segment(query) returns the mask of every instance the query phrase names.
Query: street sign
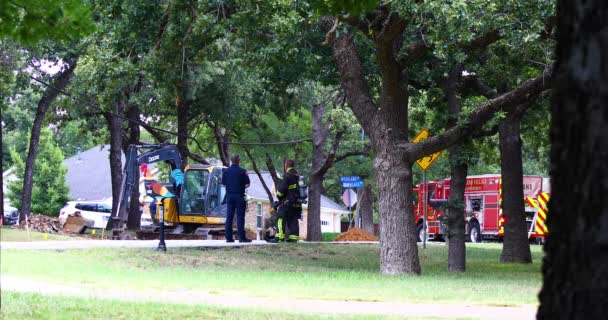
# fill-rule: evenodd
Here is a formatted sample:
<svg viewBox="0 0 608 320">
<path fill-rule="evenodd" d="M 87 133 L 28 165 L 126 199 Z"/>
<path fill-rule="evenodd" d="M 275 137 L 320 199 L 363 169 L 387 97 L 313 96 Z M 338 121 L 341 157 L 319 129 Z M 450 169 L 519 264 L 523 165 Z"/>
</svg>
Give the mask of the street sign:
<svg viewBox="0 0 608 320">
<path fill-rule="evenodd" d="M 412 143 L 418 143 L 428 138 L 429 134 L 428 130 L 426 129 L 422 129 L 414 138 L 413 140 L 412 138 Z"/>
<path fill-rule="evenodd" d="M 342 183 L 348 182 L 352 182 L 361 181 L 361 178 L 358 176 L 342 176 L 341 175 L 340 180 Z"/>
<path fill-rule="evenodd" d="M 423 157 L 417 160 L 416 162 L 420 168 L 424 171 L 426 171 L 436 159 L 440 156 L 443 151 L 443 150 L 431 154 Z M 417 143 L 421 142 L 425 140 L 429 137 L 429 133 L 427 129 L 422 129 L 414 138 L 412 141 L 413 143 Z"/>
<path fill-rule="evenodd" d="M 351 207 L 355 205 L 358 199 L 357 198 L 357 194 L 352 189 L 348 189 L 343 192 L 342 199 L 345 205 L 350 208 Z"/>
<path fill-rule="evenodd" d="M 343 188 L 360 188 L 364 186 L 364 182 L 361 180 L 360 176 L 341 176 L 340 178 L 341 184 Z"/>
<path fill-rule="evenodd" d="M 360 188 L 364 187 L 364 182 L 361 180 L 357 181 L 351 182 L 342 182 L 342 187 L 345 188 Z"/>
</svg>

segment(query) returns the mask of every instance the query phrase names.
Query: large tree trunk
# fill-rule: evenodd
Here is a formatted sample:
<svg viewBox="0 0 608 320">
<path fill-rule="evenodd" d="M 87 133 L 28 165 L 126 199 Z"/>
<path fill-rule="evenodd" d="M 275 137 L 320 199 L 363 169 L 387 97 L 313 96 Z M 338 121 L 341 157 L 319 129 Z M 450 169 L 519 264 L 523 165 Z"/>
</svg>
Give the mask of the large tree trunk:
<svg viewBox="0 0 608 320">
<path fill-rule="evenodd" d="M 322 181 L 327 170 L 321 170 L 325 161 L 326 154 L 324 149 L 329 130 L 328 123 L 323 123 L 323 118 L 326 111 L 326 104 L 322 102 L 313 106 L 312 111 L 312 171 L 309 181 L 307 228 L 307 241 L 322 241 L 320 216 Z"/>
<path fill-rule="evenodd" d="M 364 187 L 360 201 L 360 206 L 359 213 L 361 217 L 361 228 L 371 234 L 374 234 L 373 210 L 372 188 L 368 185 Z"/>
<path fill-rule="evenodd" d="M 448 272 L 464 272 L 466 268 L 465 226 L 465 207 L 463 201 L 465 197 L 466 178 L 468 173 L 468 166 L 467 161 L 462 159 L 462 155 L 463 143 L 458 143 L 448 149 L 451 173 L 450 190 L 450 195 L 448 201 L 448 249 Z"/>
<path fill-rule="evenodd" d="M 464 156 L 464 142 L 458 142 L 449 148 L 449 159 L 451 174 L 450 196 L 448 200 L 448 218 L 447 222 L 448 226 L 448 272 L 464 272 L 466 269 L 465 226 L 465 208 L 463 204 L 466 182 L 466 178 L 468 171 L 468 160 Z M 462 73 L 463 66 L 456 66 L 450 73 L 446 80 L 444 89 L 448 107 L 449 119 L 446 127 L 449 129 L 457 125 L 458 116 L 462 110 L 462 105 L 460 97 L 458 94 L 458 88 Z"/>
<path fill-rule="evenodd" d="M 501 156 L 502 196 L 503 194 L 502 202 L 503 214 L 505 218 L 503 250 L 500 259 L 501 262 L 523 263 L 532 263 L 532 258 L 527 234 L 526 217 L 524 204 L 523 185 L 523 169 L 520 130 L 521 116 L 524 112 L 510 112 L 504 120 L 499 125 L 499 145 Z"/>
<path fill-rule="evenodd" d="M 543 286 L 539 296 L 540 302 L 537 319 L 605 319 L 608 300 L 608 253 L 608 161 L 608 71 L 605 67 L 608 63 L 608 3 L 603 0 L 576 1 L 562 0 L 558 4 L 558 16 L 556 76 L 553 90 L 551 140 L 551 196 L 547 221 L 549 231 L 545 248 L 545 257 L 543 261 Z"/>
<path fill-rule="evenodd" d="M 107 113 L 105 114 L 110 134 L 110 152 L 109 156 L 112 190 L 112 212 L 117 212 L 119 203 L 118 203 L 121 191 L 121 185 L 123 173 L 122 160 L 121 162 L 123 141 L 123 130 L 122 132 L 123 119 L 114 115 L 123 115 L 125 110 L 125 96 L 121 95 L 115 103 L 112 113 Z"/>
<path fill-rule="evenodd" d="M 55 77 L 52 82 L 52 87 L 47 87 L 43 96 L 39 101 L 32 128 L 27 158 L 25 164 L 25 170 L 23 182 L 22 205 L 20 219 L 22 222 L 31 212 L 31 202 L 33 183 L 33 177 L 35 165 L 35 161 L 38 149 L 40 134 L 43 121 L 46 114 L 51 104 L 59 94 L 59 90 L 64 90 L 68 84 L 72 76 L 77 63 L 74 61 L 68 68 L 64 70 Z"/>
<path fill-rule="evenodd" d="M 388 275 L 409 274 L 417 274 L 421 272 L 418 256 L 416 229 L 413 213 L 413 185 L 411 164 L 403 164 L 403 156 L 395 152 L 391 152 L 392 148 L 388 146 L 380 146 L 374 161 L 374 165 L 376 173 L 376 180 L 378 191 L 378 206 L 380 214 L 381 265 L 381 272 Z"/>
<path fill-rule="evenodd" d="M 179 151 L 182 163 L 182 167 L 185 167 L 188 163 L 188 147 L 187 143 L 188 135 L 188 122 L 190 102 L 187 100 L 188 85 L 186 81 L 182 81 L 176 85 L 177 89 L 176 105 L 177 111 L 177 132 L 178 136 L 177 141 L 177 147 Z"/>
<path fill-rule="evenodd" d="M 323 177 L 317 174 L 315 175 L 311 175 L 309 180 L 308 187 L 308 205 L 307 228 L 307 241 L 322 241 L 321 222 L 320 212 L 321 202 L 321 193 Z"/>
<path fill-rule="evenodd" d="M 393 26 L 388 26 L 387 38 L 379 38 L 376 43 L 378 50 L 378 62 L 383 72 L 382 91 L 378 110 L 371 98 L 364 74 L 363 66 L 354 45 L 352 36 L 342 36 L 334 42 L 334 57 L 341 77 L 341 81 L 351 108 L 364 129 L 369 133 L 373 148 L 376 152 L 374 163 L 378 193 L 378 203 L 380 222 L 381 260 L 381 272 L 388 275 L 407 274 L 417 274 L 421 272 L 418 256 L 416 229 L 413 213 L 413 190 L 412 163 L 406 161 L 406 154 L 397 146 L 400 139 L 407 139 L 408 120 L 407 115 L 408 98 L 407 93 L 407 77 L 396 62 L 394 48 L 400 45 L 400 23 L 398 22 Z"/>
<path fill-rule="evenodd" d="M 141 225 L 141 215 L 139 199 L 140 194 L 139 191 L 139 182 L 140 174 L 139 169 L 134 171 L 134 176 L 133 180 L 135 184 L 132 190 L 129 209 L 129 213 L 127 223 L 127 228 L 130 230 L 139 230 Z M 138 124 L 140 116 L 140 111 L 138 105 L 130 105 L 127 114 L 128 119 L 133 120 L 129 122 L 129 139 L 125 149 L 125 154 L 129 144 L 138 144 L 140 139 L 140 128 Z"/>
</svg>

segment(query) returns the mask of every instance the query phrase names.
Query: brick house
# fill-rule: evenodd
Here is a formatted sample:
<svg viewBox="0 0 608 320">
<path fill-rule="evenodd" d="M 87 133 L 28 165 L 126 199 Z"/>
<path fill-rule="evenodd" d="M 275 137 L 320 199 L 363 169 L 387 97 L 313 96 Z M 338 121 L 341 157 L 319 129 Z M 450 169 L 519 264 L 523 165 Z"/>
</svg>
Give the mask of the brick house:
<svg viewBox="0 0 608 320">
<path fill-rule="evenodd" d="M 266 192 L 258 176 L 255 172 L 249 172 L 249 176 L 251 181 L 251 185 L 247 190 L 247 194 L 250 198 L 247 208 L 245 222 L 246 228 L 253 230 L 261 230 L 267 227 L 266 224 L 270 216 L 270 203 Z M 321 194 L 321 232 L 340 232 L 340 226 L 341 216 L 348 214 L 348 211 L 342 206 Z M 300 222 L 300 238 L 305 239 L 307 231 L 307 225 L 308 207 L 304 204 L 303 211 L 303 216 Z M 262 172 L 263 179 L 272 192 L 274 198 L 276 199 L 275 192 L 275 187 L 269 172 Z"/>
</svg>

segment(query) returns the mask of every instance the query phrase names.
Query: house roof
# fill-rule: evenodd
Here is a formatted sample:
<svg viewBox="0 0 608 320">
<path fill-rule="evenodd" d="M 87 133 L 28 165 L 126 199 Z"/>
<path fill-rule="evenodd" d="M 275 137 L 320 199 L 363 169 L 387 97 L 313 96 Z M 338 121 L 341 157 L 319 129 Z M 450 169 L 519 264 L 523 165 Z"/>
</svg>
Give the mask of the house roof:
<svg viewBox="0 0 608 320">
<path fill-rule="evenodd" d="M 68 158 L 63 161 L 67 168 L 66 182 L 70 188 L 69 196 L 73 199 L 82 200 L 101 200 L 112 196 L 111 178 L 109 162 L 109 155 L 110 145 L 99 145 Z M 124 155 L 120 157 L 124 164 Z"/>
<path fill-rule="evenodd" d="M 246 191 L 249 196 L 257 200 L 268 201 L 268 197 L 267 193 L 264 188 L 258 175 L 252 171 L 248 172 L 250 179 L 251 183 L 250 187 Z M 347 209 L 325 196 L 321 194 L 321 208 L 324 209 L 341 213 L 348 213 Z M 275 187 L 272 179 L 270 173 L 266 171 L 262 171 L 261 174 L 264 181 L 268 187 L 270 189 L 274 199 L 276 199 L 275 191 Z"/>
</svg>

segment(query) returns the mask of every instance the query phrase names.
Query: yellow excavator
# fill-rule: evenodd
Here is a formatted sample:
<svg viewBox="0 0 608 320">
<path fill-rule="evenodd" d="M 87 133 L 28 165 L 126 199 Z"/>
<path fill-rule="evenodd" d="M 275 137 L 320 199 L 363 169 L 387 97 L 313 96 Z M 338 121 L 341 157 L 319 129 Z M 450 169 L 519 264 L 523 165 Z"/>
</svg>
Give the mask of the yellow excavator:
<svg viewBox="0 0 608 320">
<path fill-rule="evenodd" d="M 124 167 L 118 207 L 109 220 L 107 228 L 112 230 L 113 239 L 125 239 L 127 235 L 126 230 L 126 224 L 128 219 L 130 198 L 134 187 L 140 187 L 135 179 L 135 170 L 140 170 L 143 174 L 146 193 L 154 199 L 156 203 L 155 213 L 152 218 L 155 223 L 151 226 L 144 226 L 138 234 L 138 238 L 149 238 L 157 234 L 160 213 L 164 211 L 164 223 L 170 226 L 172 234 L 189 234 L 193 233 L 205 236 L 212 232 L 223 233 L 226 217 L 226 205 L 222 203 L 225 195 L 225 188 L 221 183 L 223 167 L 219 166 L 196 164 L 187 165 L 182 172 L 181 167 L 182 163 L 180 155 L 176 145 L 168 144 L 138 144 L 129 146 Z M 170 182 L 163 183 L 156 181 L 149 170 L 148 165 L 159 162 L 166 162 L 171 167 Z"/>
</svg>

